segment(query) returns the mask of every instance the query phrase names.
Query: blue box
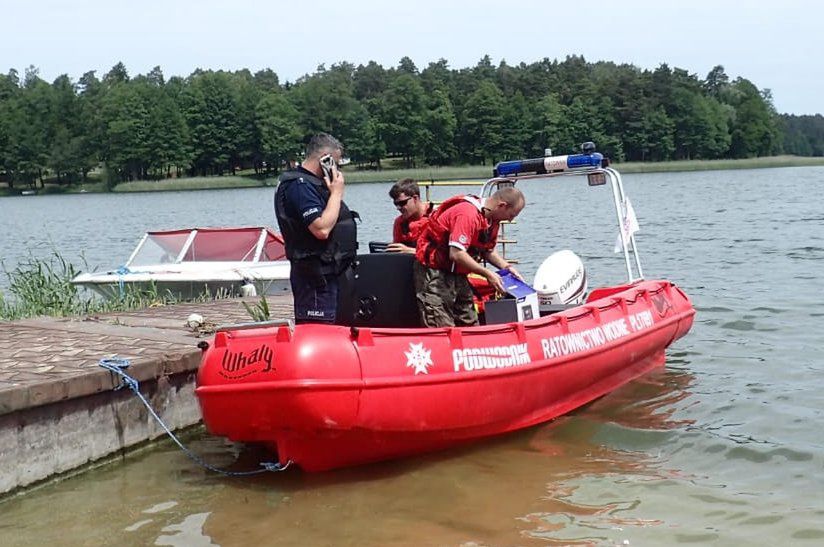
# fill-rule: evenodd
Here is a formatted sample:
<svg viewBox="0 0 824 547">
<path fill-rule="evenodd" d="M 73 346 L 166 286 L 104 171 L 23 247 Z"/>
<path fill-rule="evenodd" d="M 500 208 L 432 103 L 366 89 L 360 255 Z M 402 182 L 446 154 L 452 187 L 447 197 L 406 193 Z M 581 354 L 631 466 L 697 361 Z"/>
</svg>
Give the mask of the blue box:
<svg viewBox="0 0 824 547">
<path fill-rule="evenodd" d="M 538 292 L 535 289 L 518 278 L 508 270 L 498 270 L 496 273 L 500 276 L 506 293 L 517 299 L 525 298 L 531 294 L 535 294 Z"/>
</svg>

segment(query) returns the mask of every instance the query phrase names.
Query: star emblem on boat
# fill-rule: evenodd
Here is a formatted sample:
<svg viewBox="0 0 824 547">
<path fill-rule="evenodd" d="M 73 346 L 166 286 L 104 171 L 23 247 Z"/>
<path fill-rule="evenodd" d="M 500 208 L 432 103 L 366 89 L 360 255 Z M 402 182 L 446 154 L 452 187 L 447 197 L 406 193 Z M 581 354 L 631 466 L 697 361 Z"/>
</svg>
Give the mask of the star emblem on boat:
<svg viewBox="0 0 824 547">
<path fill-rule="evenodd" d="M 406 366 L 414 369 L 414 374 L 428 374 L 428 367 L 432 366 L 433 364 L 431 357 L 431 350 L 423 348 L 423 343 L 416 344 L 410 342 L 410 352 L 404 352 L 407 358 Z"/>
</svg>

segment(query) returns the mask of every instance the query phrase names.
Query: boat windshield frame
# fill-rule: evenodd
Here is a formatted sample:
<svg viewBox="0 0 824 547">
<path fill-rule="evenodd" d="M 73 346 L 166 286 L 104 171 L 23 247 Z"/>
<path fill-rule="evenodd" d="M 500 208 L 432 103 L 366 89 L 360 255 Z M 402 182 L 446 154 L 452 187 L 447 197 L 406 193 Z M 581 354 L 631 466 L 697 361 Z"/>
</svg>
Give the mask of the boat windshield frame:
<svg viewBox="0 0 824 547">
<path fill-rule="evenodd" d="M 185 237 L 185 240 L 171 260 L 158 260 L 159 263 L 181 264 L 186 263 L 209 262 L 240 262 L 252 264 L 260 262 L 263 255 L 270 232 L 267 227 L 250 227 L 246 228 L 225 228 L 227 235 L 233 232 L 241 233 L 245 232 L 249 233 L 258 232 L 252 245 L 242 259 L 230 258 L 223 260 L 185 260 L 191 249 L 200 231 L 220 231 L 222 228 L 193 228 L 188 230 L 151 231 L 145 233 L 138 244 L 132 252 L 125 264 L 126 269 L 132 266 L 146 266 L 150 261 L 144 263 L 138 259 L 142 258 L 141 252 L 150 240 L 162 248 L 163 246 L 156 242 L 156 237 L 171 236 Z M 136 259 L 141 263 L 135 264 Z"/>
<path fill-rule="evenodd" d="M 624 189 L 620 173 L 616 169 L 606 166 L 585 166 L 544 173 L 528 173 L 494 177 L 486 181 L 481 191 L 481 199 L 488 197 L 500 188 L 516 185 L 519 180 L 553 178 L 575 176 L 588 176 L 594 174 L 603 174 L 611 186 L 621 244 L 627 273 L 627 281 L 631 284 L 644 279 L 643 272 L 634 233 L 624 228 L 628 215 L 629 201 Z M 567 156 L 545 157 L 546 162 L 566 160 Z"/>
</svg>

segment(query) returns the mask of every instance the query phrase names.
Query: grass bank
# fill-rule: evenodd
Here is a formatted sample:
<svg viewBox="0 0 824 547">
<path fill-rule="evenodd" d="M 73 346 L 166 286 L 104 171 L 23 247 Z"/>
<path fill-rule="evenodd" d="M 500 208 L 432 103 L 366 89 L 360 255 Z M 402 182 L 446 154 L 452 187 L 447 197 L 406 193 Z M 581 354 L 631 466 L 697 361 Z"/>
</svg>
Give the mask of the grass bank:
<svg viewBox="0 0 824 547">
<path fill-rule="evenodd" d="M 612 164 L 622 173 L 686 172 L 695 171 L 768 168 L 802 166 L 824 166 L 824 157 L 775 156 L 770 157 L 743 159 L 702 160 L 689 160 L 662 162 L 626 162 Z M 491 178 L 493 166 L 475 165 L 473 166 L 429 166 L 417 168 L 406 168 L 375 170 L 356 170 L 346 167 L 344 171 L 347 183 L 393 182 L 403 178 L 412 178 L 416 180 L 479 180 Z M 218 177 L 199 177 L 172 179 L 157 181 L 138 181 L 122 183 L 115 187 L 114 192 L 134 192 L 255 187 L 275 186 L 277 178 L 258 179 L 246 176 L 220 176 Z"/>
<path fill-rule="evenodd" d="M 663 162 L 628 162 L 612 164 L 622 173 L 682 172 L 716 170 L 768 168 L 798 166 L 824 166 L 824 157 L 773 156 L 760 158 L 712 160 L 690 160 Z M 416 180 L 478 180 L 487 179 L 492 176 L 492 166 L 476 165 L 474 166 L 431 166 L 416 168 L 407 168 L 375 170 L 344 170 L 347 183 L 393 182 L 403 178 L 412 178 Z M 113 192 L 133 192 L 254 187 L 275 186 L 276 178 L 258 179 L 242 176 L 222 176 L 220 177 L 200 177 L 173 179 L 158 181 L 137 181 L 118 184 Z"/>
<path fill-rule="evenodd" d="M 806 166 L 824 166 L 824 157 L 803 157 L 787 155 L 744 159 L 696 160 L 689 160 L 662 162 L 634 162 L 617 163 L 613 166 L 622 173 L 684 172 L 695 171 L 770 168 Z"/>
<path fill-rule="evenodd" d="M 177 191 L 211 189 L 238 188 L 272 186 L 276 185 L 276 179 L 272 178 L 262 179 L 249 178 L 240 176 L 216 176 L 212 177 L 196 177 L 160 180 L 156 181 L 137 181 L 120 183 L 111 191 L 118 193 L 164 191 Z"/>
<path fill-rule="evenodd" d="M 117 193 L 195 190 L 237 188 L 271 187 L 276 185 L 276 178 L 256 178 L 246 175 L 179 178 L 154 181 L 135 181 L 118 184 L 113 190 L 108 190 L 104 184 L 99 182 L 88 182 L 69 187 L 47 184 L 45 188 L 38 188 L 35 193 L 42 194 L 112 192 Z M 762 158 L 707 160 L 690 160 L 663 162 L 626 162 L 613 164 L 622 174 L 665 172 L 679 172 L 809 166 L 824 166 L 824 157 L 775 156 Z M 418 180 L 482 180 L 492 177 L 492 166 L 477 165 L 473 166 L 457 166 L 384 169 L 380 171 L 370 170 L 356 170 L 349 167 L 344 170 L 347 183 L 392 182 L 406 177 Z M 22 189 L 10 190 L 0 183 L 0 196 L 19 196 Z"/>
</svg>

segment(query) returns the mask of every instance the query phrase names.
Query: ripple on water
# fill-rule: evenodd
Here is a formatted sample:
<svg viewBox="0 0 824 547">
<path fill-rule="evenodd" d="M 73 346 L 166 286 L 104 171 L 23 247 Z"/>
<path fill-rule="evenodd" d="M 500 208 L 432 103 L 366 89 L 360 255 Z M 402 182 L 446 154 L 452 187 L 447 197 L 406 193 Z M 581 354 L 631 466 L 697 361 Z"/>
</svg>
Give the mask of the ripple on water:
<svg viewBox="0 0 824 547">
<path fill-rule="evenodd" d="M 824 221 L 824 217 L 804 217 L 806 218 L 794 219 L 788 219 L 783 222 L 809 222 Z"/>
<path fill-rule="evenodd" d="M 789 310 L 784 309 L 771 307 L 759 306 L 760 307 L 753 308 L 749 311 L 764 311 L 770 313 L 776 313 L 774 314 L 783 313 Z"/>
<path fill-rule="evenodd" d="M 755 325 L 753 322 L 744 320 L 737 320 L 722 324 L 720 328 L 733 330 L 744 331 L 750 331 L 755 330 Z"/>
<path fill-rule="evenodd" d="M 807 452 L 799 451 L 786 448 L 776 448 L 768 450 L 760 450 L 747 446 L 743 446 L 739 445 L 729 449 L 725 455 L 728 460 L 741 459 L 755 463 L 765 463 L 774 459 L 781 459 L 789 461 L 802 462 L 813 460 L 813 455 Z"/>
<path fill-rule="evenodd" d="M 678 533 L 674 535 L 677 543 L 706 543 L 714 541 L 718 539 L 719 535 L 716 533 L 708 533 L 690 534 Z"/>
<path fill-rule="evenodd" d="M 765 516 L 750 517 L 740 522 L 740 524 L 745 525 L 766 525 L 775 524 L 785 519 L 785 517 L 781 515 L 763 515 Z"/>
<path fill-rule="evenodd" d="M 644 429 L 640 429 L 622 426 L 615 423 L 606 423 L 601 426 L 596 434 L 593 438 L 596 442 L 626 450 L 637 451 L 641 451 L 660 446 L 667 443 L 676 437 L 676 433 L 666 430 Z"/>
<path fill-rule="evenodd" d="M 799 530 L 793 533 L 791 537 L 795 539 L 824 539 L 824 530 L 820 529 L 802 529 L 804 530 Z"/>
<path fill-rule="evenodd" d="M 786 256 L 791 259 L 800 260 L 820 260 L 824 259 L 824 248 L 812 246 L 808 246 L 806 247 L 802 247 L 791 249 L 786 253 Z"/>
</svg>

